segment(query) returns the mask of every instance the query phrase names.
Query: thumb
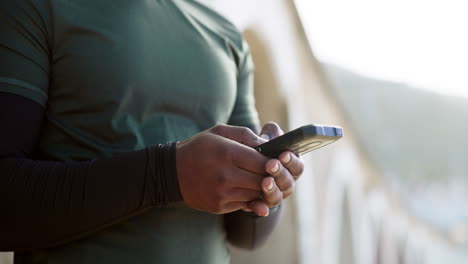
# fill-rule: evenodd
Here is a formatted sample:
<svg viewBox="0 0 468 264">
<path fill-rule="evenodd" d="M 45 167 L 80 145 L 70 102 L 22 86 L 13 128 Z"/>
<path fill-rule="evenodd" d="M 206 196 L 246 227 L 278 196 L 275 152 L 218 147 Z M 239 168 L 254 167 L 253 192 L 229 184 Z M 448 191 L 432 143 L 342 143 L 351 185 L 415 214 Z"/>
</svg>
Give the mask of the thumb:
<svg viewBox="0 0 468 264">
<path fill-rule="evenodd" d="M 267 140 L 273 139 L 283 134 L 284 133 L 277 123 L 273 122 L 267 122 L 263 127 L 260 133 L 260 135 L 262 138 L 269 139 Z"/>
<path fill-rule="evenodd" d="M 250 129 L 246 127 L 242 127 L 225 125 L 219 125 L 212 128 L 211 132 L 218 135 L 229 139 L 250 147 L 255 147 L 268 141 L 258 136 Z"/>
</svg>

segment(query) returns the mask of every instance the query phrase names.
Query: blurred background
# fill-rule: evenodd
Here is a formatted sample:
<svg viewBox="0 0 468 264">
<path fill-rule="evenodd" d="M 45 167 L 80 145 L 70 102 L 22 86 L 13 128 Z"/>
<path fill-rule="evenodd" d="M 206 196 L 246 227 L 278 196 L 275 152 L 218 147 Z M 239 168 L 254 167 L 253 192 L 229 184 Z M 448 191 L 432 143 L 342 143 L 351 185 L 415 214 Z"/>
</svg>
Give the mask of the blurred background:
<svg viewBox="0 0 468 264">
<path fill-rule="evenodd" d="M 233 249 L 233 263 L 402 264 L 449 263 L 468 263 L 468 136 L 468 76 L 465 72 L 468 67 L 468 2 L 447 0 L 397 0 L 385 1 L 363 0 L 235 0 L 206 0 L 205 2 L 231 19 L 243 32 L 250 45 L 256 66 L 255 88 L 258 108 L 263 122 L 274 120 L 289 130 L 308 123 L 336 124 L 344 127 L 345 137 L 336 143 L 306 155 L 306 170 L 297 185 L 297 193 L 287 201 L 287 207 L 281 223 L 265 247 L 255 252 L 247 252 Z"/>
<path fill-rule="evenodd" d="M 232 263 L 371 264 L 415 264 L 468 263 L 468 136 L 468 60 L 468 2 L 451 0 L 346 0 L 203 0 L 209 5 L 229 18 L 244 34 L 250 46 L 256 66 L 255 93 L 262 122 L 275 121 L 287 130 L 309 123 L 323 123 L 343 126 L 346 136 L 336 143 L 305 156 L 306 170 L 297 185 L 297 193 L 287 200 L 282 221 L 265 246 L 253 253 L 232 248 Z M 0 264 L 12 263 L 11 254 L 0 253 Z"/>
</svg>

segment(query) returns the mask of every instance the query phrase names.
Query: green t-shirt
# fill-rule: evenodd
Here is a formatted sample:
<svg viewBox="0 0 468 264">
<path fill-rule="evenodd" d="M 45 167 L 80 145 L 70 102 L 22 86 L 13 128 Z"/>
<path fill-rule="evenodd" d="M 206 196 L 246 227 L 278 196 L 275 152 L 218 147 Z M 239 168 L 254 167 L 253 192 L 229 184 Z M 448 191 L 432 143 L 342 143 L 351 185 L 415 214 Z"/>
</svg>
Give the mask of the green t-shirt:
<svg viewBox="0 0 468 264">
<path fill-rule="evenodd" d="M 258 122 L 253 100 L 252 81 L 253 64 L 242 36 L 233 25 L 212 10 L 195 1 L 179 0 L 0 0 L 0 91 L 20 95 L 36 101 L 45 108 L 46 114 L 38 147 L 39 159 L 66 161 L 76 161 L 105 158 L 123 152 L 138 150 L 155 144 L 186 139 L 201 131 L 220 123 L 250 126 Z M 180 202 L 165 208 L 155 209 L 81 240 L 56 248 L 39 251 L 38 258 L 46 257 L 49 263 L 229 263 L 229 256 L 226 246 L 222 216 L 192 210 Z"/>
</svg>

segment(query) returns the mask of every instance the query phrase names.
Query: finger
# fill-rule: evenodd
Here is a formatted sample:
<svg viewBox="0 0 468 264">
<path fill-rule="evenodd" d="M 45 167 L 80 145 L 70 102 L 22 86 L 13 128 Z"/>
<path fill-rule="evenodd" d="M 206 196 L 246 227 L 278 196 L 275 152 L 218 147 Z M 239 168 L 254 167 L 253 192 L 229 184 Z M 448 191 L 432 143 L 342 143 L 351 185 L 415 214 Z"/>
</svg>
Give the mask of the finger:
<svg viewBox="0 0 468 264">
<path fill-rule="evenodd" d="M 260 198 L 263 192 L 246 189 L 236 188 L 234 188 L 228 191 L 227 197 L 228 197 L 226 201 L 229 202 L 245 202 L 255 200 Z"/>
<path fill-rule="evenodd" d="M 258 215 L 259 216 L 268 216 L 269 212 L 269 209 L 265 202 L 261 200 L 255 200 L 248 203 L 248 208 L 254 213 Z"/>
<path fill-rule="evenodd" d="M 263 174 L 265 173 L 263 168 L 262 174 L 258 174 L 242 169 L 236 167 L 235 169 L 229 177 L 227 181 L 229 187 L 240 188 L 258 191 L 261 191 L 261 183 L 264 177 Z M 261 171 L 262 168 L 257 168 Z"/>
<path fill-rule="evenodd" d="M 266 173 L 265 169 L 265 165 L 268 160 L 268 158 L 252 148 L 242 145 L 238 144 L 238 146 L 232 149 L 231 153 L 230 153 L 233 164 L 242 169 L 261 175 L 265 175 Z"/>
<path fill-rule="evenodd" d="M 277 205 L 281 202 L 283 198 L 283 194 L 280 189 L 276 186 L 274 178 L 270 177 L 265 177 L 262 183 L 263 193 L 263 199 L 269 208 L 273 207 Z"/>
<path fill-rule="evenodd" d="M 283 134 L 283 132 L 279 126 L 279 125 L 274 122 L 267 122 L 263 127 L 260 133 L 260 137 L 269 140 L 277 137 Z"/>
<path fill-rule="evenodd" d="M 280 189 L 282 191 L 288 190 L 289 189 L 294 186 L 295 182 L 294 179 L 287 169 L 283 166 L 279 160 L 273 159 L 267 162 L 265 166 L 266 171 L 273 177 L 274 177 L 276 184 Z"/>
<path fill-rule="evenodd" d="M 279 157 L 280 160 L 284 167 L 288 170 L 295 180 L 296 180 L 302 175 L 304 168 L 302 157 L 299 156 L 299 157 L 294 154 L 294 153 L 287 151 L 288 152 L 283 152 Z"/>
<path fill-rule="evenodd" d="M 217 125 L 211 129 L 212 132 L 223 137 L 227 138 L 242 144 L 250 147 L 254 147 L 266 142 L 266 140 L 258 136 L 250 129 L 246 127 L 233 126 L 225 125 Z"/>
<path fill-rule="evenodd" d="M 229 202 L 224 205 L 222 214 L 228 213 L 242 209 L 247 207 L 250 205 L 246 202 L 241 202 L 238 201 L 234 202 Z"/>
<path fill-rule="evenodd" d="M 291 187 L 287 189 L 282 191 L 283 199 L 285 199 L 291 195 L 294 191 L 294 185 L 292 186 Z"/>
</svg>

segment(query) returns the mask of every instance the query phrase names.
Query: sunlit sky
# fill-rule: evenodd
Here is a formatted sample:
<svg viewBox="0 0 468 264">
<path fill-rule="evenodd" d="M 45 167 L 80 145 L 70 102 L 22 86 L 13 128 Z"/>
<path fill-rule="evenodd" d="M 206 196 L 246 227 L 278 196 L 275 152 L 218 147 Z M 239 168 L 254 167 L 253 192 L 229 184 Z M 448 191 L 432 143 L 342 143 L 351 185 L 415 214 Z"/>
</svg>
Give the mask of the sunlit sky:
<svg viewBox="0 0 468 264">
<path fill-rule="evenodd" d="M 315 55 L 322 61 L 339 65 L 359 73 L 372 77 L 408 83 L 417 87 L 430 89 L 441 93 L 468 97 L 468 0 L 387 0 L 383 1 L 375 0 L 296 0 L 300 14 L 304 21 Z"/>
</svg>

